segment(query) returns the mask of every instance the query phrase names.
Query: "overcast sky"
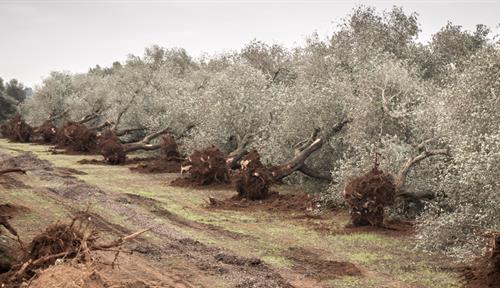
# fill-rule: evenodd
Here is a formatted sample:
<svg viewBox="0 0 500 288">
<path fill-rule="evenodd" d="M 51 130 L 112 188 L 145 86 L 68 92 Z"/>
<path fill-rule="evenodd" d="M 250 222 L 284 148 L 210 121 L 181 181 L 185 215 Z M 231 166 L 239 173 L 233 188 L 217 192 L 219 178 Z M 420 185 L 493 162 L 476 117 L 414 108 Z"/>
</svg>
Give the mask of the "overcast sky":
<svg viewBox="0 0 500 288">
<path fill-rule="evenodd" d="M 84 72 L 94 65 L 108 66 L 114 61 L 124 61 L 128 54 L 141 55 L 145 47 L 155 44 L 167 47 L 184 47 L 193 57 L 205 52 L 211 54 L 240 48 L 253 39 L 290 46 L 301 45 L 306 36 L 316 31 L 323 37 L 332 33 L 339 22 L 358 4 L 367 4 L 382 10 L 395 5 L 402 6 L 406 12 L 418 12 L 422 32 L 419 40 L 425 42 L 449 20 L 470 30 L 478 23 L 486 24 L 498 32 L 500 20 L 500 1 L 337 1 L 333 0 L 313 1 L 285 1 L 275 0 L 245 1 L 241 0 L 229 1 L 200 0 L 194 1 L 145 0 L 141 1 L 95 0 L 80 1 L 62 0 L 0 0 L 0 77 L 7 79 L 16 78 L 30 86 L 41 83 L 50 71 Z"/>
</svg>

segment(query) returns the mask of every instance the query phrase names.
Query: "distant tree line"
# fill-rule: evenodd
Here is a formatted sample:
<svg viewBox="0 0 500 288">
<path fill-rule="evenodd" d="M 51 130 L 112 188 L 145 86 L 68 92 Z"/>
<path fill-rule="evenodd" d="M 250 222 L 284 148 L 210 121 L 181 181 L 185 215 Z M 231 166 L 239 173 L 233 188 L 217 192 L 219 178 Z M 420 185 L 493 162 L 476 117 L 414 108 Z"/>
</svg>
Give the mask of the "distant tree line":
<svg viewBox="0 0 500 288">
<path fill-rule="evenodd" d="M 31 92 L 31 89 L 26 87 L 15 79 L 11 79 L 11 80 L 5 83 L 3 79 L 0 76 L 0 122 L 8 118 L 17 111 L 18 105 L 24 101 Z"/>
</svg>

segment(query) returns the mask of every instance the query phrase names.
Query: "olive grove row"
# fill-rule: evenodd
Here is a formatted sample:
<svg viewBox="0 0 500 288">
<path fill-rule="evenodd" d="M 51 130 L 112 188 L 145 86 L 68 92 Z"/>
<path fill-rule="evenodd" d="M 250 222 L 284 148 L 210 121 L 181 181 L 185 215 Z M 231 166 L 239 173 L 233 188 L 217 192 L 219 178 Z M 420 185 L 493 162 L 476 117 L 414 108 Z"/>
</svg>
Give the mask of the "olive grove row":
<svg viewBox="0 0 500 288">
<path fill-rule="evenodd" d="M 349 120 L 345 130 L 325 140 L 323 147 L 306 160 L 310 174 L 330 181 L 327 189 L 322 189 L 326 205 L 342 205 L 342 189 L 348 180 L 372 168 L 375 155 L 379 155 L 381 169 L 396 176 L 406 176 L 399 180 L 404 201 L 399 212 L 417 218 L 419 225 L 419 245 L 425 250 L 445 250 L 459 256 L 478 252 L 482 243 L 481 233 L 489 229 L 500 229 L 500 53 L 498 40 L 490 34 L 487 27 L 478 24 L 476 31 L 467 31 L 450 23 L 435 34 L 429 44 L 424 45 L 415 41 L 419 31 L 416 14 L 405 14 L 399 7 L 379 14 L 373 8 L 357 7 L 328 39 L 321 39 L 316 35 L 310 36 L 304 45 L 293 49 L 252 41 L 240 51 L 192 59 L 183 49 L 168 49 L 155 46 L 147 48 L 143 56 L 131 56 L 123 63 L 116 62 L 108 68 L 96 67 L 81 75 L 54 71 L 20 108 L 23 117 L 34 126 L 56 116 L 60 123 L 80 119 L 88 115 L 97 115 L 89 124 L 97 126 L 107 122 L 120 129 L 143 129 L 143 133 L 154 132 L 168 127 L 176 134 L 182 134 L 189 127 L 194 127 L 180 141 L 185 152 L 215 144 L 227 153 L 240 149 L 256 148 L 267 163 L 282 163 L 295 155 L 297 149 L 317 133 L 326 133 L 342 120 Z M 288 180 L 307 184 L 324 183 L 299 174 Z"/>
</svg>

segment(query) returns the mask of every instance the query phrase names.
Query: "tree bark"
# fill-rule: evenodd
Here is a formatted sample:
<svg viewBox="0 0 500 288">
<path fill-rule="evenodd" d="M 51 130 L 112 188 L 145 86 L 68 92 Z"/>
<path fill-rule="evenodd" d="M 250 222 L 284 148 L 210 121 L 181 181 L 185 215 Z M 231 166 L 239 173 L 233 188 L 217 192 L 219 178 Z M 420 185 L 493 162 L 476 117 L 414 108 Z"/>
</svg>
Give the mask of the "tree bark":
<svg viewBox="0 0 500 288">
<path fill-rule="evenodd" d="M 150 144 L 151 141 L 166 133 L 171 132 L 171 129 L 168 127 L 162 130 L 148 135 L 144 137 L 141 141 L 133 143 L 124 144 L 124 149 L 126 153 L 127 153 L 140 150 L 150 151 L 155 150 L 160 148 L 160 144 Z"/>
<path fill-rule="evenodd" d="M 407 178 L 407 176 L 412 167 L 428 157 L 441 155 L 450 157 L 449 150 L 447 149 L 442 149 L 426 150 L 424 145 L 430 141 L 426 140 L 416 147 L 424 151 L 420 154 L 414 157 L 409 159 L 405 164 L 399 171 L 397 175 L 395 183 L 396 193 L 397 197 L 415 197 L 418 195 L 409 195 L 412 194 L 402 191 Z M 422 194 L 420 198 L 429 197 L 428 193 L 426 194 Z"/>
<path fill-rule="evenodd" d="M 327 172 L 317 171 L 309 167 L 305 164 L 304 165 L 300 167 L 298 171 L 312 178 L 323 180 L 327 181 L 331 183 L 336 183 L 333 179 L 331 175 L 331 173 Z"/>
<path fill-rule="evenodd" d="M 252 135 L 246 134 L 242 137 L 236 134 L 237 148 L 226 156 L 226 162 L 227 166 L 231 169 L 236 169 L 239 167 L 239 163 L 242 158 L 247 154 L 248 154 L 248 150 L 246 148 L 250 140 L 251 136 Z"/>
<path fill-rule="evenodd" d="M 300 151 L 290 160 L 274 168 L 272 174 L 273 180 L 277 181 L 281 180 L 296 171 L 300 171 L 307 175 L 308 172 L 310 175 L 319 176 L 319 173 L 313 173 L 311 169 L 307 167 L 303 169 L 300 169 L 305 166 L 305 162 L 312 154 L 320 149 L 324 144 L 327 140 L 335 134 L 340 132 L 346 124 L 351 121 L 347 119 L 340 122 L 336 125 L 327 133 L 319 133 L 319 129 L 316 129 L 312 136 L 317 138 Z"/>
</svg>

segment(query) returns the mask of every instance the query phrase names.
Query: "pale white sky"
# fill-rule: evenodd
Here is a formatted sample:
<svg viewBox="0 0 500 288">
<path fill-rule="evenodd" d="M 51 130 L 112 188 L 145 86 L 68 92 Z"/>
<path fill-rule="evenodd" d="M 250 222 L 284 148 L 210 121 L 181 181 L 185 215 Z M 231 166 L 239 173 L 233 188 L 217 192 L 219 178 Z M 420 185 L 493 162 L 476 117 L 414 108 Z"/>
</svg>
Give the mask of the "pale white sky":
<svg viewBox="0 0 500 288">
<path fill-rule="evenodd" d="M 211 54 L 240 48 L 253 39 L 293 46 L 302 44 L 306 36 L 316 31 L 324 37 L 332 33 L 339 22 L 358 4 L 365 4 L 376 7 L 380 11 L 395 5 L 402 6 L 406 12 L 418 12 L 422 31 L 420 40 L 425 42 L 449 20 L 470 30 L 480 23 L 488 25 L 497 32 L 500 21 L 500 1 L 442 1 L 341 1 L 337 0 L 309 1 L 262 0 L 252 1 L 238 0 L 234 1 L 212 0 L 184 1 L 162 0 L 101 0 L 66 0 L 0 0 L 0 77 L 7 79 L 16 78 L 29 86 L 37 84 L 52 71 L 84 72 L 95 65 L 108 66 L 114 61 L 124 61 L 128 54 L 142 55 L 145 47 L 155 44 L 167 47 L 184 47 L 193 57 L 205 52 Z"/>
</svg>

